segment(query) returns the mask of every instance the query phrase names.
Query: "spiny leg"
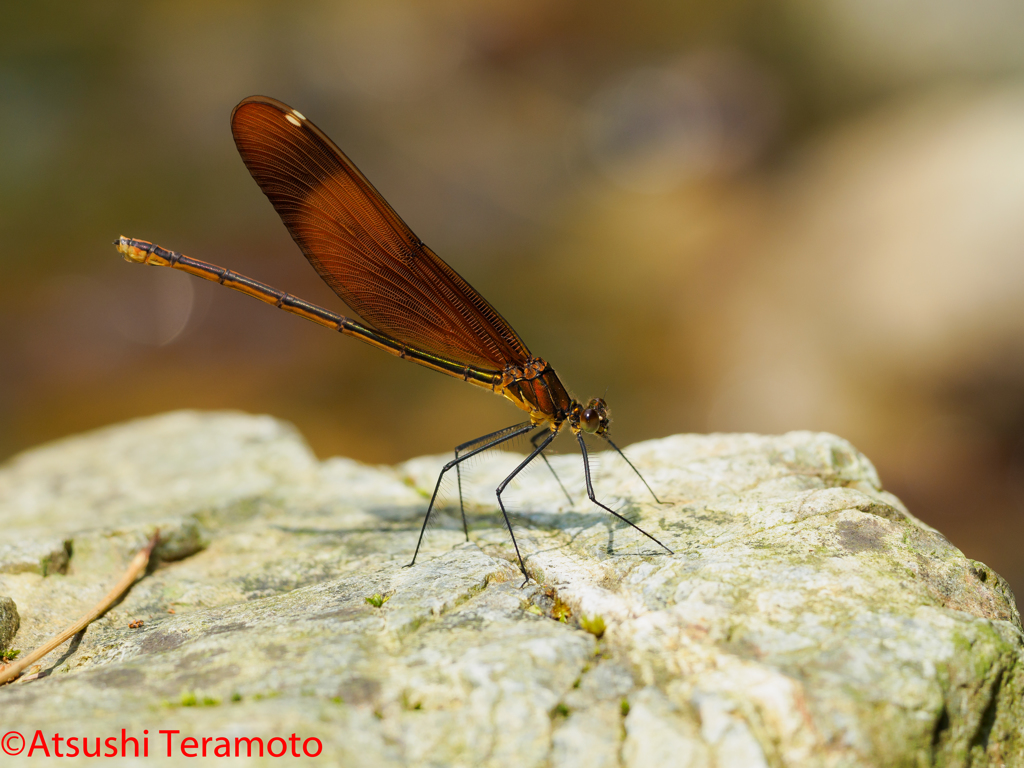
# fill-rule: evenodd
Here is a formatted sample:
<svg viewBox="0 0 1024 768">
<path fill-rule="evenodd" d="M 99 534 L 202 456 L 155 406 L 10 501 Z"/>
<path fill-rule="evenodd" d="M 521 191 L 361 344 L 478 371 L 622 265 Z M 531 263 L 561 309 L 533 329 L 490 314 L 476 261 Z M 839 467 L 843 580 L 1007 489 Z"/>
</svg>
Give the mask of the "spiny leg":
<svg viewBox="0 0 1024 768">
<path fill-rule="evenodd" d="M 633 470 L 651 493 L 657 503 L 664 504 L 658 498 L 643 476 L 639 471 L 611 439 L 606 435 L 601 435 Z"/>
<path fill-rule="evenodd" d="M 493 434 L 500 434 L 512 430 L 511 432 L 466 453 L 462 456 L 447 463 L 442 469 L 438 477 L 423 523 L 412 561 L 405 567 L 410 567 L 415 564 L 427 524 L 433 508 L 443 477 L 448 470 L 473 456 L 499 444 L 512 439 L 533 429 L 533 423 L 526 423 L 501 430 Z"/>
<path fill-rule="evenodd" d="M 592 484 L 588 453 L 584 441 L 582 431 L 577 436 L 583 459 L 587 491 L 589 499 L 598 506 L 625 522 L 648 538 L 652 540 L 671 554 L 675 554 L 667 546 L 622 515 L 611 509 L 597 500 Z"/>
<path fill-rule="evenodd" d="M 505 478 L 496 490 L 496 496 L 504 518 L 518 558 L 521 570 L 526 580 L 524 584 L 530 579 L 527 572 L 513 532 L 512 527 L 501 497 L 502 492 L 517 474 L 539 455 L 542 455 L 542 451 L 548 446 L 555 436 L 556 432 L 549 432 L 547 436 L 538 447 L 521 462 L 512 473 Z"/>
<path fill-rule="evenodd" d="M 460 452 L 472 446 L 491 441 L 507 433 L 518 429 L 525 424 L 517 424 L 493 432 L 466 442 L 455 447 L 454 452 L 454 457 L 458 460 Z M 460 506 L 466 541 L 469 542 L 467 520 L 465 515 L 461 479 L 461 467 L 457 463 L 456 467 Z"/>
<path fill-rule="evenodd" d="M 546 455 L 542 452 L 540 456 L 551 472 L 571 505 L 574 503 L 572 498 L 569 494 L 565 487 L 550 463 Z M 536 449 L 538 440 L 542 439 L 550 430 L 545 427 L 535 434 L 530 440 L 531 443 Z"/>
</svg>

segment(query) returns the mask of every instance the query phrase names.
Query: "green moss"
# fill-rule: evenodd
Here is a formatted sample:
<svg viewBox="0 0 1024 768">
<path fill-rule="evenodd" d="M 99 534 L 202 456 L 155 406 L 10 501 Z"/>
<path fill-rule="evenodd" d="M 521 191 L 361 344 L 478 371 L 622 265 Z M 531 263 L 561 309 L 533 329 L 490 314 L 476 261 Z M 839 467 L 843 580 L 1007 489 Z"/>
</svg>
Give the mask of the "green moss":
<svg viewBox="0 0 1024 768">
<path fill-rule="evenodd" d="M 551 618 L 555 619 L 564 623 L 571 617 L 572 613 L 571 609 L 566 603 L 562 602 L 560 598 L 556 596 L 551 611 Z"/>
<path fill-rule="evenodd" d="M 620 711 L 622 716 L 625 717 L 629 714 L 630 710 L 630 706 L 629 701 L 625 698 L 623 698 L 620 703 Z"/>
<path fill-rule="evenodd" d="M 374 607 L 379 608 L 391 598 L 391 593 L 379 594 L 381 593 L 376 593 L 365 598 L 365 602 Z"/>
<path fill-rule="evenodd" d="M 952 636 L 952 641 L 957 652 L 961 654 L 969 654 L 973 645 L 972 640 L 963 634 L 958 632 Z"/>
<path fill-rule="evenodd" d="M 418 486 L 412 477 L 407 476 L 402 478 L 402 483 L 406 486 L 410 488 L 420 496 L 425 499 L 429 499 L 431 495 L 428 491 Z"/>
<path fill-rule="evenodd" d="M 209 707 L 221 705 L 221 700 L 208 696 L 197 696 L 195 692 L 186 692 L 181 695 L 178 703 L 168 702 L 168 705 L 173 707 L 177 706 L 186 707 Z"/>
<path fill-rule="evenodd" d="M 590 633 L 600 640 L 606 630 L 606 626 L 602 616 L 598 615 L 589 618 L 586 614 L 581 614 L 579 619 L 580 627 L 584 630 Z"/>
<path fill-rule="evenodd" d="M 550 715 L 552 719 L 567 718 L 571 712 L 567 705 L 561 702 L 560 702 L 551 710 Z"/>
<path fill-rule="evenodd" d="M 21 649 L 8 649 L 0 652 L 0 662 L 4 663 L 8 663 L 12 661 L 18 657 L 21 653 Z"/>
<path fill-rule="evenodd" d="M 409 711 L 415 711 L 422 710 L 423 706 L 421 701 L 414 701 L 410 699 L 407 691 L 403 691 L 401 697 L 401 704 L 403 709 Z"/>
</svg>

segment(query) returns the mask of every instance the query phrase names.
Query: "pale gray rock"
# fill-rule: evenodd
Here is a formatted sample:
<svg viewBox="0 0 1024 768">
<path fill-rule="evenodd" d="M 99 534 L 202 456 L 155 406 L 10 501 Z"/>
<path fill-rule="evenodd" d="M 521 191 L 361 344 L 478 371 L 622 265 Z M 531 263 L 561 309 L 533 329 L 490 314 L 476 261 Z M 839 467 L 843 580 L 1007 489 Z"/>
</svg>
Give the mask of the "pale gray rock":
<svg viewBox="0 0 1024 768">
<path fill-rule="evenodd" d="M 240 737 L 320 739 L 323 762 L 355 766 L 731 766 L 1024 765 L 1024 636 L 1012 596 L 1001 577 L 963 554 L 884 491 L 870 462 L 843 440 L 827 434 L 677 436 L 632 446 L 626 451 L 666 503 L 657 505 L 620 458 L 600 454 L 597 487 L 601 497 L 675 550 L 672 556 L 585 500 L 578 455 L 554 456 L 551 462 L 576 502 L 571 505 L 542 464 L 510 488 L 517 537 L 533 580 L 524 587 L 492 491 L 516 461 L 506 453 L 479 459 L 462 476 L 472 541 L 466 543 L 451 478 L 445 508 L 427 534 L 416 567 L 407 568 L 442 457 L 419 458 L 395 467 L 369 467 L 340 457 L 319 462 L 292 428 L 267 417 L 182 412 L 133 422 L 40 447 L 0 467 L 0 593 L 16 602 L 22 620 L 12 645 L 27 652 L 82 614 L 103 595 L 157 526 L 163 538 L 150 571 L 113 610 L 42 662 L 42 677 L 0 688 L 4 731 L 85 736 L 148 736 L 151 757 L 166 754 L 166 730 L 174 730 L 174 755 L 184 737 L 209 738 L 208 753 Z M 36 753 L 25 765 L 68 762 Z"/>
</svg>

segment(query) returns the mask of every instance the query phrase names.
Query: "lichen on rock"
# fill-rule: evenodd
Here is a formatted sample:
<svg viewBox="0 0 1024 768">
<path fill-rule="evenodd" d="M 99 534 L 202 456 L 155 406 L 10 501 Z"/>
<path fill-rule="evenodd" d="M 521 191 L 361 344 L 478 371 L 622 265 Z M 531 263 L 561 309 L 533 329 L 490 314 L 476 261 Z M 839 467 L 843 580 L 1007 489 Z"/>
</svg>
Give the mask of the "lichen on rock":
<svg viewBox="0 0 1024 768">
<path fill-rule="evenodd" d="M 120 734 L 176 728 L 184 736 L 315 736 L 324 744 L 322 758 L 346 765 L 829 766 L 1024 765 L 1024 644 L 1019 614 L 1004 580 L 912 516 L 880 483 L 872 464 L 845 441 L 827 434 L 677 436 L 631 446 L 626 452 L 666 503 L 658 505 L 615 455 L 600 455 L 597 493 L 674 550 L 671 556 L 585 500 L 577 455 L 550 459 L 575 502 L 571 504 L 543 466 L 510 493 L 519 544 L 533 580 L 524 586 L 492 492 L 515 460 L 499 453 L 479 460 L 462 478 L 471 539 L 466 543 L 454 493 L 428 532 L 417 566 L 405 569 L 416 542 L 428 492 L 447 457 L 424 457 L 393 467 L 368 467 L 346 459 L 317 460 L 294 429 L 267 417 L 180 412 L 129 423 L 37 448 L 0 466 L 0 594 L 11 597 L 22 619 L 13 643 L 29 650 L 71 622 L 102 595 L 156 526 L 164 539 L 150 573 L 110 612 L 44 661 L 42 678 L 0 688 L 5 730 Z"/>
</svg>

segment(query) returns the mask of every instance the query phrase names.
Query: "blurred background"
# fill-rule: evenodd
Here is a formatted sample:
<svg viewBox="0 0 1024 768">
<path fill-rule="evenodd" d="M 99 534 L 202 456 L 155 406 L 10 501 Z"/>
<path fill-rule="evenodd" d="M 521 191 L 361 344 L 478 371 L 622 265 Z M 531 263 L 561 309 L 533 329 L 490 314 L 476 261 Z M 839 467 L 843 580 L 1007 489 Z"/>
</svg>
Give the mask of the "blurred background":
<svg viewBox="0 0 1024 768">
<path fill-rule="evenodd" d="M 50 439 L 130 418 L 180 408 L 234 408 L 291 419 L 321 456 L 341 454 L 376 463 L 433 453 L 515 421 L 518 413 L 502 400 L 182 274 L 127 265 L 110 243 L 123 233 L 229 267 L 339 311 L 340 303 L 307 265 L 236 154 L 227 122 L 233 105 L 255 92 L 291 103 L 335 139 L 421 237 L 486 296 L 581 398 L 606 394 L 621 444 L 682 432 L 828 430 L 849 439 L 876 463 L 885 485 L 971 557 L 987 562 L 1024 594 L 1024 45 L 1024 5 L 1008 0 L 962 3 L 915 0 L 747 0 L 619 3 L 602 0 L 275 2 L 38 1 L 5 5 L 0 54 L 0 459 Z"/>
</svg>

